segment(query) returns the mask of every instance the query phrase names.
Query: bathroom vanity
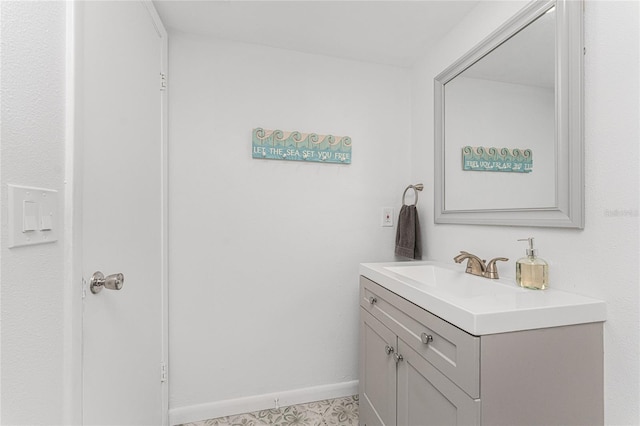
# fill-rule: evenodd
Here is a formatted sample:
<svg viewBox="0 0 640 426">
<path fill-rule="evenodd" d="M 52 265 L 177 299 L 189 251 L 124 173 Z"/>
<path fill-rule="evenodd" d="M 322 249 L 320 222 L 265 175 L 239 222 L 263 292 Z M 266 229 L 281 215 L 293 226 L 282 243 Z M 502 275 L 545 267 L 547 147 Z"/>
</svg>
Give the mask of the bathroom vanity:
<svg viewBox="0 0 640 426">
<path fill-rule="evenodd" d="M 399 262 L 393 263 L 360 264 L 360 424 L 364 426 L 489 425 L 530 425 L 603 424 L 603 323 L 606 314 L 604 302 L 590 298 L 553 289 L 541 291 L 521 289 L 507 279 L 494 280 L 468 275 L 458 266 L 431 262 Z"/>
</svg>

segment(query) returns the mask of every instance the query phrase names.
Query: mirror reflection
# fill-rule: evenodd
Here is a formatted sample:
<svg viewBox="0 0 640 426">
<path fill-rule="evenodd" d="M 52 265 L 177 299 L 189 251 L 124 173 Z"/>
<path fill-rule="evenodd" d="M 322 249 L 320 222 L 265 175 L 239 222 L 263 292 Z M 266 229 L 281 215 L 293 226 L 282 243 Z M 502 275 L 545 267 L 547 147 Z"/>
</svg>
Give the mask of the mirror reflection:
<svg viewBox="0 0 640 426">
<path fill-rule="evenodd" d="M 444 85 L 443 120 L 444 129 L 443 168 L 445 182 L 444 207 L 447 211 L 553 208 L 557 206 L 556 181 L 558 157 L 564 155 L 558 151 L 556 141 L 556 49 L 555 6 L 450 80 Z M 500 156 L 500 151 L 504 149 L 503 153 L 531 150 L 531 161 L 526 170 L 516 162 L 512 165 L 511 157 Z M 484 158 L 474 151 L 475 158 L 502 160 L 490 162 L 468 162 L 466 171 L 463 156 L 463 148 L 470 146 L 485 151 Z M 491 148 L 497 148 L 497 155 L 489 156 L 485 154 Z M 514 169 L 505 169 L 507 164 Z"/>
</svg>

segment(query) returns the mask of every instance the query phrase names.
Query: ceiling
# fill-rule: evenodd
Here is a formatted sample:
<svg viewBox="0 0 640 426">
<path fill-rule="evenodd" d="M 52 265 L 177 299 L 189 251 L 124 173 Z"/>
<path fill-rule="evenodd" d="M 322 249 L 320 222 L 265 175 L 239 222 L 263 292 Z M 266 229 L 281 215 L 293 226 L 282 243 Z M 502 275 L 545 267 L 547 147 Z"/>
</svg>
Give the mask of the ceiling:
<svg viewBox="0 0 640 426">
<path fill-rule="evenodd" d="M 423 53 L 425 48 L 441 38 L 481 1 L 443 0 L 404 1 L 400 0 L 374 1 L 337 1 L 333 0 L 313 1 L 304 0 L 292 1 L 268 1 L 211 0 L 205 1 L 167 0 L 155 0 L 154 3 L 163 22 L 168 29 L 214 37 L 221 39 L 257 44 L 309 53 L 404 67 L 411 66 Z"/>
</svg>

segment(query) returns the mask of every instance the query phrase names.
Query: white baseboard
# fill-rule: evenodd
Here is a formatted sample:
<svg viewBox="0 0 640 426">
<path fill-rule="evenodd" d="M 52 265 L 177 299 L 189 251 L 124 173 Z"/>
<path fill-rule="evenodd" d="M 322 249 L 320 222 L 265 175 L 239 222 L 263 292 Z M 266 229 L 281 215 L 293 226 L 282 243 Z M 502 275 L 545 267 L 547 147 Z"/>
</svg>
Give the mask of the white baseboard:
<svg viewBox="0 0 640 426">
<path fill-rule="evenodd" d="M 353 381 L 285 391 L 227 400 L 169 409 L 169 417 L 170 425 L 174 425 L 227 416 L 274 408 L 276 397 L 280 407 L 348 396 L 358 394 L 358 380 Z"/>
</svg>

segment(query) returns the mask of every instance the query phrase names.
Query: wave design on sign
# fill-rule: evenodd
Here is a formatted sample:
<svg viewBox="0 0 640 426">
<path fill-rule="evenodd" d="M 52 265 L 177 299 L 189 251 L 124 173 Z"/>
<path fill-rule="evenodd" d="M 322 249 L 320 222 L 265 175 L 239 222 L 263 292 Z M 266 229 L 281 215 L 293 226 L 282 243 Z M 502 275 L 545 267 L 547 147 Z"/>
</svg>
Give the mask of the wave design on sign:
<svg viewBox="0 0 640 426">
<path fill-rule="evenodd" d="M 516 148 L 512 149 L 507 148 L 483 147 L 478 147 L 466 146 L 462 148 L 463 171 L 486 171 L 505 172 L 528 173 L 533 171 L 532 149 L 520 149 Z"/>
<path fill-rule="evenodd" d="M 296 131 L 271 130 L 260 128 L 254 128 L 252 136 L 252 157 L 255 158 L 283 160 L 351 164 L 351 137 L 345 136 L 321 135 L 314 133 L 304 133 Z"/>
</svg>

